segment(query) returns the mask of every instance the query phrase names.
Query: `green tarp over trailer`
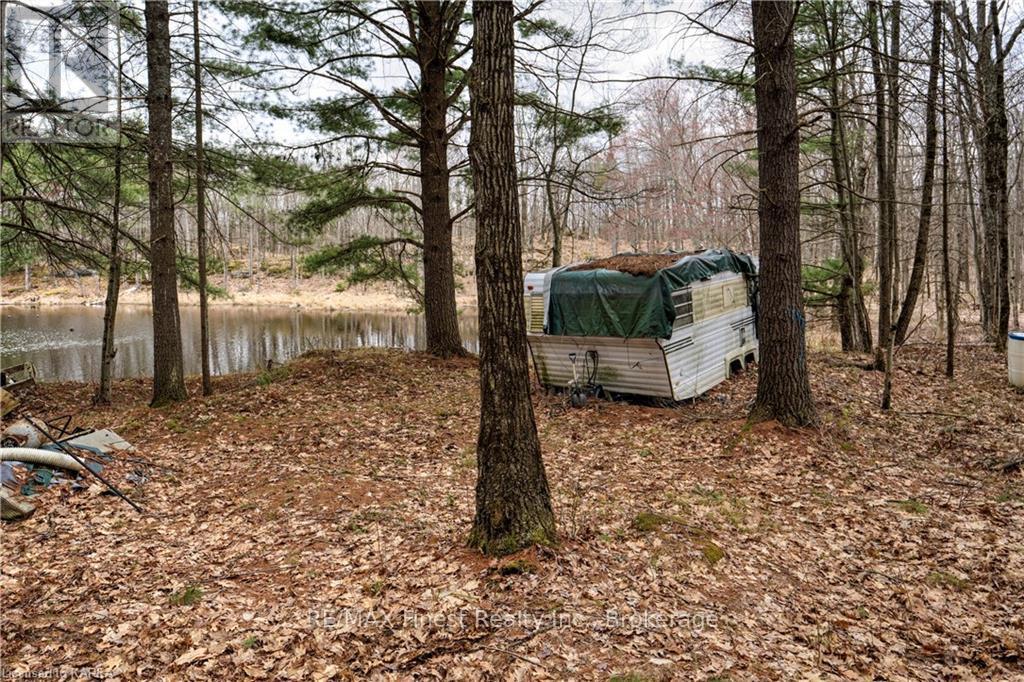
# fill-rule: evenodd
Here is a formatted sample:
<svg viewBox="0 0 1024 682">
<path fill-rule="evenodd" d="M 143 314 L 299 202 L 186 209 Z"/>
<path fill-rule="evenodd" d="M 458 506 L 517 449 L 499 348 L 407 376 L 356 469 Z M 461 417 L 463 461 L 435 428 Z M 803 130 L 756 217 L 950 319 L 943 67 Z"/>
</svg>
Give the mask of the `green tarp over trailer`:
<svg viewBox="0 0 1024 682">
<path fill-rule="evenodd" d="M 671 338 L 675 314 L 671 291 L 723 272 L 735 272 L 750 276 L 756 275 L 756 265 L 750 256 L 725 249 L 710 249 L 701 253 L 683 256 L 673 265 L 659 270 L 652 276 L 638 276 L 609 269 L 563 270 L 553 275 L 550 289 L 547 333 L 551 335 L 638 338 Z"/>
</svg>

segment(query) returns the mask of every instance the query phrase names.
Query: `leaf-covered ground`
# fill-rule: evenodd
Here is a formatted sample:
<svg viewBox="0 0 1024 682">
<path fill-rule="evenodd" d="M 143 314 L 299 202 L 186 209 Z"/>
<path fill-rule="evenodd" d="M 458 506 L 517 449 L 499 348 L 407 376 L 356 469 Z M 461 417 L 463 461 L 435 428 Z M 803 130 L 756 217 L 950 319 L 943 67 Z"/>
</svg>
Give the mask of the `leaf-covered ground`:
<svg viewBox="0 0 1024 682">
<path fill-rule="evenodd" d="M 146 381 L 120 382 L 114 408 L 88 408 L 89 386 L 42 385 L 31 398 L 37 414 L 76 413 L 76 423 L 112 427 L 137 446 L 136 461 L 119 461 L 106 469 L 147 510 L 144 516 L 95 488 L 75 494 L 56 486 L 39 495 L 34 517 L 3 528 L 2 643 L 7 674 L 51 669 L 111 671 L 123 679 L 579 678 L 594 679 L 1009 679 L 1024 676 L 1024 480 L 1012 461 L 1024 451 L 1024 397 L 1007 387 L 1001 358 L 981 347 L 962 348 L 956 380 L 943 377 L 941 350 L 925 346 L 902 349 L 892 414 L 877 410 L 882 377 L 838 355 L 812 355 L 813 384 L 823 419 L 819 430 L 791 431 L 770 423 L 749 428 L 743 418 L 757 381 L 753 372 L 739 376 L 693 404 L 670 409 L 609 402 L 570 410 L 558 396 L 536 395 L 537 418 L 562 537 L 561 545 L 492 561 L 463 548 L 473 510 L 478 387 L 475 363 L 376 350 L 313 355 L 266 374 L 218 378 L 215 396 L 160 410 L 148 409 Z"/>
</svg>

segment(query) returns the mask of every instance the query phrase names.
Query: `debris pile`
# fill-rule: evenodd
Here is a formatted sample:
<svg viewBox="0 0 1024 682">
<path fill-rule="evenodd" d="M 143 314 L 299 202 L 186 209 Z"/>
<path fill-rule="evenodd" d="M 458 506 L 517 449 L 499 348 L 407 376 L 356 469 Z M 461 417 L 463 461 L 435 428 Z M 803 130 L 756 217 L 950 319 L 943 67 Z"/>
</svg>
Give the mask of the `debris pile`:
<svg viewBox="0 0 1024 682">
<path fill-rule="evenodd" d="M 586 262 L 572 267 L 571 271 L 582 271 L 600 269 L 615 270 L 637 276 L 651 277 L 659 270 L 670 267 L 676 263 L 687 254 L 681 253 L 651 254 L 627 253 Z"/>
<path fill-rule="evenodd" d="M 95 477 L 109 490 L 140 511 L 139 507 L 105 479 L 100 472 L 115 462 L 118 454 L 133 451 L 133 446 L 110 429 L 71 428 L 71 416 L 49 421 L 27 414 L 6 423 L 0 438 L 0 505 L 3 521 L 19 520 L 32 514 L 36 508 L 29 500 L 51 487 L 61 486 L 62 490 L 74 492 L 88 488 L 86 477 Z M 12 391 L 34 383 L 35 375 L 30 364 L 2 370 L 3 384 L 3 418 L 17 417 L 22 402 Z M 137 483 L 146 479 L 142 471 L 129 473 L 128 480 Z"/>
</svg>

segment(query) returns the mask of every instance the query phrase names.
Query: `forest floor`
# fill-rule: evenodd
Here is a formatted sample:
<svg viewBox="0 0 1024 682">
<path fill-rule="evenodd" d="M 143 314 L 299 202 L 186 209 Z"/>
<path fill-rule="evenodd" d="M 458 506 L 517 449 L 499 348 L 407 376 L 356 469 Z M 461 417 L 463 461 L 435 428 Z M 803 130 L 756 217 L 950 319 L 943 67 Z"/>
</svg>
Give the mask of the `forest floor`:
<svg viewBox="0 0 1024 682">
<path fill-rule="evenodd" d="M 743 417 L 755 390 L 755 372 L 744 373 L 692 404 L 669 408 L 602 402 L 571 410 L 561 397 L 535 393 L 537 420 L 561 535 L 561 544 L 499 559 L 487 559 L 463 547 L 473 513 L 478 382 L 475 359 L 444 361 L 390 350 L 311 354 L 268 373 L 215 377 L 213 397 L 200 398 L 193 378 L 189 402 L 162 409 L 147 408 L 148 380 L 119 381 L 114 408 L 90 408 L 87 384 L 49 384 L 34 388 L 27 401 L 40 417 L 72 413 L 76 423 L 114 429 L 138 447 L 132 461 L 121 457 L 104 471 L 146 509 L 142 516 L 98 486 L 72 493 L 64 483 L 41 492 L 34 516 L 3 528 L 1 629 L 5 675 L 61 669 L 126 679 L 339 679 L 438 677 L 461 679 L 1022 679 L 1024 662 L 1024 397 L 1006 385 L 1004 360 L 984 347 L 960 348 L 956 380 L 944 378 L 942 351 L 934 346 L 907 346 L 899 353 L 892 413 L 877 409 L 882 375 L 858 367 L 853 357 L 813 352 L 812 380 L 821 416 L 820 428 L 791 431 L 771 422 L 750 427 Z"/>
</svg>

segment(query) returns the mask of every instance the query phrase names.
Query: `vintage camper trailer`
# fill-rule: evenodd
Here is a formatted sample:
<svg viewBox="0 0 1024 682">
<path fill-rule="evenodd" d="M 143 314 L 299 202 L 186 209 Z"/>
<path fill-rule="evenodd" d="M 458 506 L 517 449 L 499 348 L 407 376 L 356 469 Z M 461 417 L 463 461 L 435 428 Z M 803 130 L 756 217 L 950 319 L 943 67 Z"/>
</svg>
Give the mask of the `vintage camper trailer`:
<svg viewBox="0 0 1024 682">
<path fill-rule="evenodd" d="M 625 254 L 606 259 L 530 273 L 523 279 L 529 345 L 538 380 L 546 387 L 578 389 L 582 385 L 598 385 L 607 392 L 655 397 L 678 401 L 701 395 L 757 358 L 757 263 L 751 256 L 714 248 L 697 254 Z"/>
</svg>

